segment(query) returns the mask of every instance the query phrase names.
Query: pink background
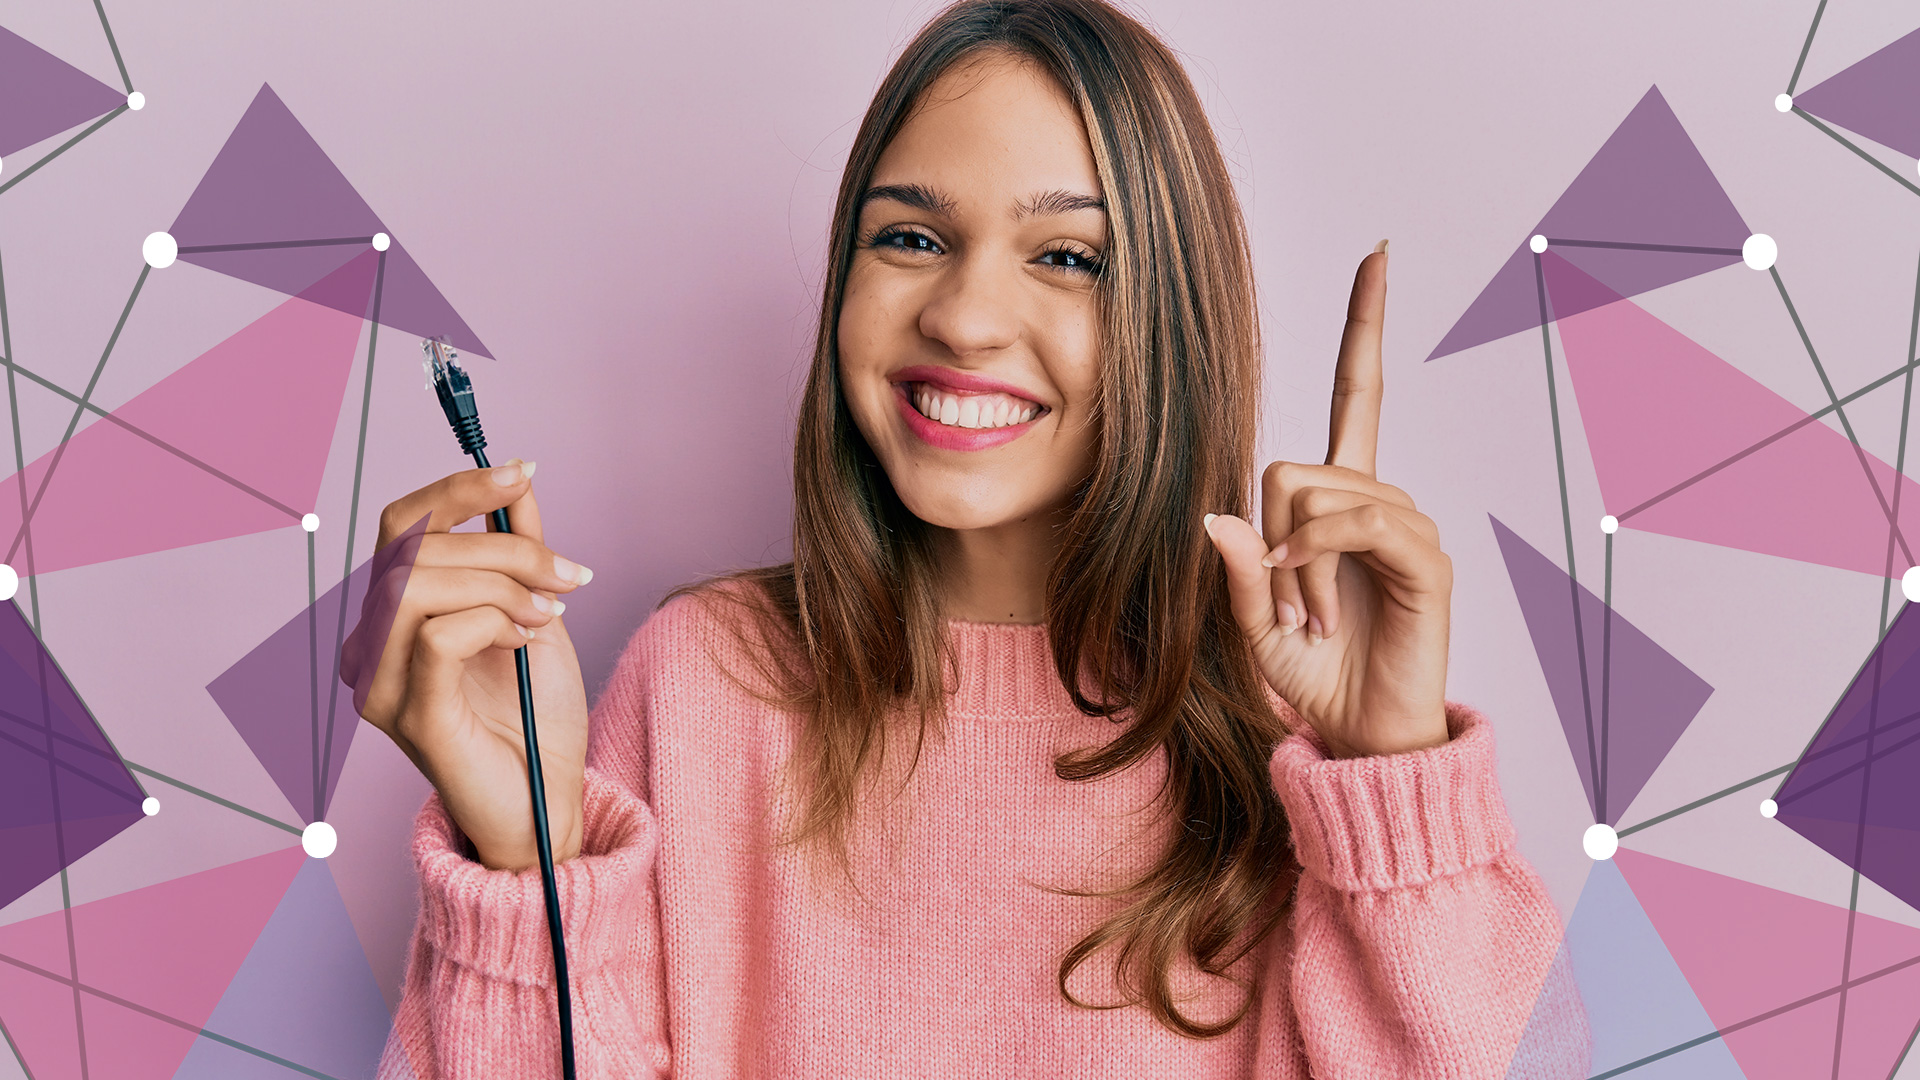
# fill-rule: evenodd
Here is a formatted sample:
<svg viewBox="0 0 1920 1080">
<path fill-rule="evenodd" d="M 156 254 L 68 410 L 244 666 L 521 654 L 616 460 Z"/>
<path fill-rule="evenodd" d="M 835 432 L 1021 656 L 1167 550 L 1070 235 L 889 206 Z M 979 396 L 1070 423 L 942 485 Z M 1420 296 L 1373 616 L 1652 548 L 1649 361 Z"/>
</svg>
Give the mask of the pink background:
<svg viewBox="0 0 1920 1080">
<path fill-rule="evenodd" d="M 571 5 L 115 0 L 108 11 L 145 111 L 127 114 L 0 199 L 0 234 L 17 361 L 74 388 L 84 386 L 140 265 L 140 238 L 169 224 L 263 80 L 273 87 L 501 360 L 474 364 L 493 451 L 536 459 L 549 544 L 597 571 L 567 615 L 593 689 L 620 645 L 668 588 L 699 575 L 785 556 L 792 417 L 815 318 L 827 213 L 854 127 L 893 55 L 937 7 L 927 3 Z M 1579 842 L 1590 815 L 1486 517 L 1491 512 L 1548 554 L 1561 551 L 1559 506 L 1538 336 L 1524 333 L 1423 366 L 1421 360 L 1649 86 L 1656 83 L 1750 225 L 1779 241 L 1779 268 L 1842 393 L 1904 363 L 1919 234 L 1914 198 L 1797 118 L 1774 110 L 1804 38 L 1813 3 L 1159 3 L 1142 8 L 1182 55 L 1214 118 L 1252 225 L 1269 356 L 1264 457 L 1322 461 L 1332 364 L 1355 262 L 1382 236 L 1393 238 L 1380 470 L 1438 522 L 1457 571 L 1449 695 L 1487 710 L 1498 726 L 1503 781 L 1524 848 L 1568 913 L 1589 867 Z M 293 528 L 43 575 L 44 637 L 126 756 L 289 821 L 295 815 L 203 687 L 306 603 L 304 535 Z M 1796 757 L 1875 641 L 1878 578 L 1626 530 L 1616 538 L 1615 606 L 1716 688 L 1706 707 L 1622 821 L 1634 823 Z M 426 786 L 385 738 L 362 727 L 334 804 L 341 849 L 333 864 L 380 982 L 393 994 L 414 909 L 404 838 Z M 1736 266 L 1642 296 L 1641 304 L 1805 408 L 1827 400 L 1766 276 Z M 154 274 L 95 395 L 117 406 L 280 300 L 276 295 L 181 264 Z M 1845 906 L 1849 871 L 1755 809 L 1771 782 L 1629 838 L 1630 847 Z M 287 835 L 151 782 L 165 809 L 75 865 L 79 903 L 286 846 Z M 356 561 L 365 557 L 383 503 L 462 465 L 421 377 L 414 338 L 389 331 L 377 362 Z M 1885 5 L 1833 5 L 1807 61 L 1803 89 L 1914 28 L 1912 12 Z M 110 83 L 119 81 L 88 2 L 10 5 L 5 25 Z M 364 350 L 321 489 L 321 589 L 337 578 L 344 547 Z M 1559 385 L 1582 579 L 1599 590 L 1598 495 L 1563 368 Z M 1900 419 L 1898 385 L 1848 410 L 1868 447 L 1891 462 Z M 29 459 L 55 444 L 70 412 L 43 395 L 22 398 Z M 57 882 L 0 911 L 0 923 L 59 908 Z M 1914 911 L 1865 882 L 1861 910 L 1920 925 Z"/>
</svg>

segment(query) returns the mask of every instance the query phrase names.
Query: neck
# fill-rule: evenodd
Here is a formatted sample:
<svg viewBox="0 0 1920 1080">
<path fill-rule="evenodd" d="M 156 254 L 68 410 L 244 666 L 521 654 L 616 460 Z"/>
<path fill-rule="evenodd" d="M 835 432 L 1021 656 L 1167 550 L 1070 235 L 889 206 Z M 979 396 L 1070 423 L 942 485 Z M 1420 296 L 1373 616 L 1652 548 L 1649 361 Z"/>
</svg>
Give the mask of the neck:
<svg viewBox="0 0 1920 1080">
<path fill-rule="evenodd" d="M 934 529 L 935 549 L 941 572 L 943 614 L 949 617 L 979 622 L 1038 623 L 1045 621 L 1045 596 L 1047 575 L 1057 550 L 1058 523 L 1053 514 L 1042 514 L 982 529 Z"/>
</svg>

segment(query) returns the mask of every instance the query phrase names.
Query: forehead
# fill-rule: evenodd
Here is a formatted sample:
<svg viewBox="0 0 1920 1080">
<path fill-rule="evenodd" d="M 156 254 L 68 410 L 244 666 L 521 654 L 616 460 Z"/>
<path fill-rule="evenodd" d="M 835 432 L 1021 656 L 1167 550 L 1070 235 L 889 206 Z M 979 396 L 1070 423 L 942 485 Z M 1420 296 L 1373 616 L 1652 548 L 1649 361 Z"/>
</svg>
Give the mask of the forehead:
<svg viewBox="0 0 1920 1080">
<path fill-rule="evenodd" d="M 1033 61 L 993 51 L 956 64 L 930 85 L 876 164 L 872 184 L 923 183 L 951 193 L 964 211 L 985 199 L 1002 211 L 1033 190 L 1056 188 L 1100 194 L 1098 176 L 1086 130 L 1067 91 Z"/>
</svg>

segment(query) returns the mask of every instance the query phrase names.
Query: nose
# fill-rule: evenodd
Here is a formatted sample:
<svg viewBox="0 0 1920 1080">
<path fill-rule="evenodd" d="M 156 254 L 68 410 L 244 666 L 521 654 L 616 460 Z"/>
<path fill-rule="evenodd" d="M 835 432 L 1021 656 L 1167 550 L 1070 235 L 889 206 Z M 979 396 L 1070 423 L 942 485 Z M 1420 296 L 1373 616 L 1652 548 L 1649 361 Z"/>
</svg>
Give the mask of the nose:
<svg viewBox="0 0 1920 1080">
<path fill-rule="evenodd" d="M 957 357 L 1011 347 L 1019 337 L 1017 267 L 985 250 L 977 248 L 957 258 L 935 284 L 920 313 L 919 328 L 926 337 L 944 343 Z"/>
</svg>

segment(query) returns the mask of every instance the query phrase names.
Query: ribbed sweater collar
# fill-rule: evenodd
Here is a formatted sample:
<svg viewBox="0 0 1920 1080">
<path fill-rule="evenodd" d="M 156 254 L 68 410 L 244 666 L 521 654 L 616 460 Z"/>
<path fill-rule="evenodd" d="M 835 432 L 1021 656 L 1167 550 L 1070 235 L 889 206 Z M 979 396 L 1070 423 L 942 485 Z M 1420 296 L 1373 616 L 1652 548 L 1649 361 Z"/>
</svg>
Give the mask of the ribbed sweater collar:
<svg viewBox="0 0 1920 1080">
<path fill-rule="evenodd" d="M 1057 673 L 1045 624 L 993 623 L 948 619 L 950 647 L 957 662 L 959 678 L 948 699 L 948 715 L 980 719 L 1038 719 L 1080 716 Z"/>
</svg>

